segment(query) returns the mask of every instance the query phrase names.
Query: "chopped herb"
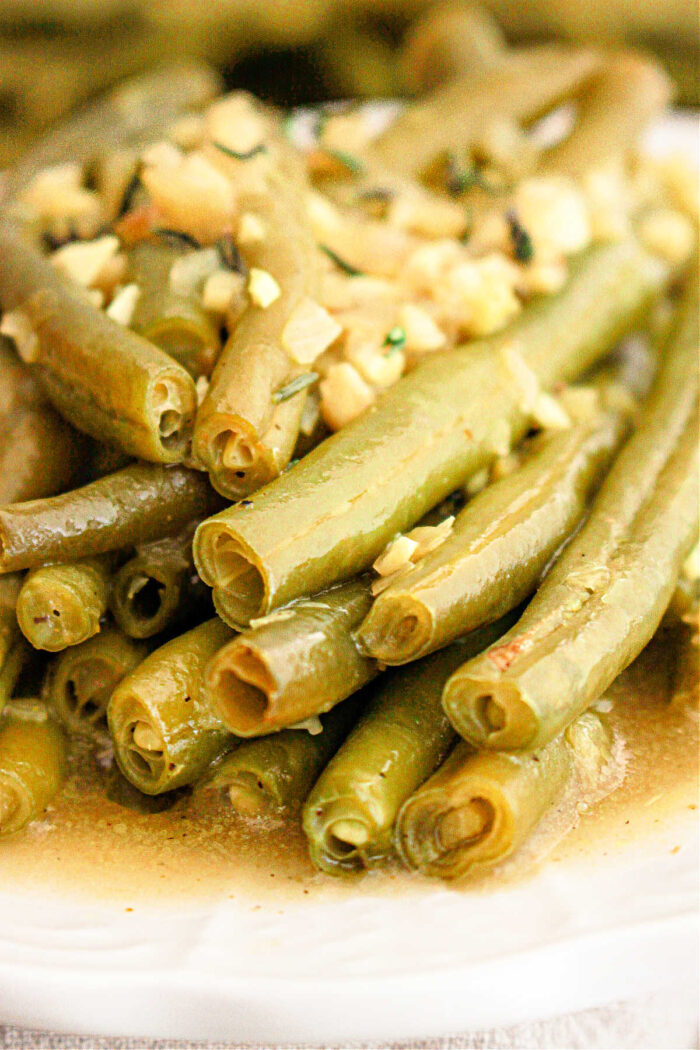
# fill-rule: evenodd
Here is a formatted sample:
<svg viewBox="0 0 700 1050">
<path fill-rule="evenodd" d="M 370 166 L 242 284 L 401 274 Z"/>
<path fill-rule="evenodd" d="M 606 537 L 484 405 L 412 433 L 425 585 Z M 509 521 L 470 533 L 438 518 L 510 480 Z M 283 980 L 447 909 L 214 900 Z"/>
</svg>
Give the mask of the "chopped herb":
<svg viewBox="0 0 700 1050">
<path fill-rule="evenodd" d="M 331 157 L 336 160 L 354 174 L 362 174 L 365 170 L 363 162 L 356 157 L 346 152 L 333 149 L 324 148 L 324 151 Z"/>
<path fill-rule="evenodd" d="M 178 243 L 183 244 L 194 249 L 200 249 L 201 245 L 194 237 L 184 232 L 168 228 L 158 228 L 153 231 L 155 236 L 167 241 L 174 241 Z"/>
<path fill-rule="evenodd" d="M 534 248 L 531 236 L 528 232 L 521 224 L 516 212 L 512 209 L 507 212 L 506 217 L 509 225 L 510 235 L 513 248 L 514 257 L 520 262 L 529 263 L 532 259 L 534 255 Z"/>
<path fill-rule="evenodd" d="M 258 155 L 263 154 L 267 152 L 267 145 L 263 142 L 257 144 L 249 150 L 244 152 L 240 152 L 224 145 L 224 144 L 214 140 L 212 145 L 226 155 L 240 161 L 246 161 L 251 159 Z"/>
<path fill-rule="evenodd" d="M 383 345 L 390 348 L 387 352 L 389 354 L 403 348 L 406 342 L 407 337 L 404 328 L 399 325 L 396 325 L 390 329 L 385 338 Z"/>
<path fill-rule="evenodd" d="M 224 267 L 245 277 L 249 275 L 249 268 L 238 247 L 235 240 L 231 234 L 224 234 L 216 243 L 216 248 L 222 263 Z"/>
<path fill-rule="evenodd" d="M 462 167 L 453 154 L 449 154 L 446 161 L 445 185 L 448 193 L 454 197 L 459 197 L 470 189 L 477 187 L 488 193 L 495 192 L 493 187 L 484 180 L 481 170 L 475 165 L 470 168 Z"/>
<path fill-rule="evenodd" d="M 240 501 L 239 500 L 238 506 L 245 508 L 249 508 L 253 506 L 253 502 L 251 500 L 245 499 Z"/>
<path fill-rule="evenodd" d="M 272 401 L 276 404 L 286 401 L 317 381 L 319 378 L 319 374 L 315 372 L 311 372 L 301 374 L 279 389 L 272 394 Z"/>
<path fill-rule="evenodd" d="M 124 191 L 122 198 L 116 217 L 118 219 L 122 218 L 125 214 L 131 210 L 135 196 L 141 186 L 140 165 L 138 166 L 131 176 Z"/>
<path fill-rule="evenodd" d="M 344 273 L 351 277 L 362 276 L 362 271 L 358 269 L 351 264 L 342 259 L 339 255 L 326 245 L 322 244 L 318 246 Z"/>
</svg>

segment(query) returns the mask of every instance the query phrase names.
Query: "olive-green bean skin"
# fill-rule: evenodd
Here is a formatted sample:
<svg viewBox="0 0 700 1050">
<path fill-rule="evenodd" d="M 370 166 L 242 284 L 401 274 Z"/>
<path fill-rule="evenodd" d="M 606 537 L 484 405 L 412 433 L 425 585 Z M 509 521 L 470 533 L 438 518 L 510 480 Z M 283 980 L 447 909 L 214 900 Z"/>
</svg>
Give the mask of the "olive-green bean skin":
<svg viewBox="0 0 700 1050">
<path fill-rule="evenodd" d="M 524 842 L 545 814 L 560 798 L 581 764 L 583 780 L 595 787 L 611 757 L 612 737 L 596 715 L 587 713 L 572 727 L 539 751 L 510 754 L 495 752 L 476 753 L 461 740 L 436 773 L 404 803 L 397 819 L 395 837 L 397 850 L 405 863 L 426 875 L 452 880 L 492 866 L 510 857 Z"/>
<path fill-rule="evenodd" d="M 543 155 L 542 164 L 546 170 L 577 177 L 622 157 L 638 143 L 642 134 L 651 121 L 662 113 L 672 96 L 672 85 L 662 67 L 651 58 L 627 51 L 608 56 L 600 69 L 591 79 L 579 101 L 573 132 Z"/>
<path fill-rule="evenodd" d="M 145 645 L 133 641 L 114 627 L 108 627 L 83 643 L 63 651 L 49 665 L 42 688 L 42 698 L 50 706 L 69 733 L 89 737 L 103 743 L 107 735 L 107 706 L 112 693 L 121 680 L 141 663 L 147 654 Z"/>
<path fill-rule="evenodd" d="M 5 311 L 21 310 L 36 337 L 32 349 L 24 356 L 57 411 L 80 430 L 148 461 L 170 463 L 182 461 L 188 449 L 197 402 L 193 378 L 178 363 L 152 344 L 109 318 L 104 312 L 94 307 L 80 291 L 72 288 L 7 218 L 0 220 L 0 304 Z"/>
<path fill-rule="evenodd" d="M 368 578 L 361 578 L 299 603 L 239 635 L 218 653 L 206 668 L 205 686 L 209 702 L 230 731 L 240 736 L 257 736 L 283 729 L 312 716 L 324 713 L 364 685 L 379 672 L 376 662 L 359 653 L 352 634 L 372 604 Z"/>
<path fill-rule="evenodd" d="M 35 649 L 57 652 L 83 642 L 99 632 L 101 619 L 107 610 L 111 573 L 111 558 L 107 555 L 75 562 L 53 564 L 32 570 L 24 580 L 17 602 L 17 619 L 23 634 Z"/>
<path fill-rule="evenodd" d="M 210 778 L 201 785 L 205 790 L 226 791 L 235 811 L 246 817 L 270 817 L 291 814 L 298 812 L 318 776 L 339 745 L 357 716 L 358 704 L 353 698 L 338 705 L 321 718 L 322 732 L 312 734 L 304 729 L 288 730 L 243 742 L 212 767 Z"/>
<path fill-rule="evenodd" d="M 195 563 L 204 582 L 214 587 L 217 606 L 239 624 L 303 595 L 317 592 L 368 567 L 396 534 L 413 526 L 426 512 L 495 458 L 498 435 L 506 431 L 514 444 L 529 426 L 521 393 L 507 368 L 499 366 L 500 348 L 515 347 L 544 389 L 583 373 L 607 352 L 639 319 L 668 276 L 666 269 L 631 241 L 594 248 L 578 261 L 566 289 L 530 305 L 521 318 L 502 334 L 430 358 L 388 390 L 375 407 L 322 443 L 289 472 L 246 501 L 201 524 L 194 542 Z"/>
<path fill-rule="evenodd" d="M 215 652 L 231 638 L 233 632 L 218 619 L 214 618 L 158 648 L 120 683 L 113 693 L 108 706 L 108 722 L 117 762 L 124 775 L 141 791 L 151 796 L 197 781 L 216 757 L 230 747 L 232 737 L 206 702 L 203 689 L 203 670 Z"/>
<path fill-rule="evenodd" d="M 19 831 L 31 821 L 39 818 L 58 792 L 66 774 L 67 748 L 65 735 L 40 701 L 11 701 L 6 707 L 0 720 L 0 837 Z"/>
<path fill-rule="evenodd" d="M 484 490 L 456 517 L 451 534 L 440 546 L 420 560 L 410 572 L 378 595 L 357 636 L 365 652 L 390 665 L 407 663 L 445 645 L 458 636 L 494 620 L 530 596 L 552 558 L 583 517 L 592 492 L 598 486 L 628 428 L 625 420 L 617 413 L 600 412 L 596 418 L 549 437 L 538 452 L 533 453 L 523 467 Z"/>
<path fill-rule="evenodd" d="M 481 651 L 503 630 L 502 624 L 484 629 L 406 669 L 391 673 L 380 680 L 359 722 L 316 782 L 304 806 L 303 823 L 313 864 L 332 875 L 358 872 L 391 852 L 393 821 L 403 802 L 433 771 L 445 755 L 454 739 L 454 733 L 441 707 L 440 698 L 444 681 L 466 656 Z"/>
<path fill-rule="evenodd" d="M 590 51 L 573 51 L 554 44 L 511 52 L 491 69 L 476 77 L 468 73 L 437 89 L 426 99 L 407 107 L 388 130 L 377 139 L 369 151 L 371 158 L 381 166 L 399 171 L 406 177 L 422 175 L 439 154 L 449 152 L 462 153 L 470 148 L 476 136 L 497 112 L 500 117 L 526 122 L 534 120 L 576 92 L 599 64 L 598 56 Z"/>
<path fill-rule="evenodd" d="M 587 523 L 554 566 L 519 622 L 489 651 L 461 668 L 446 685 L 442 703 L 458 733 L 478 746 L 507 750 L 543 746 L 592 703 L 638 654 L 654 634 L 673 593 L 681 566 L 697 538 L 698 496 L 698 319 L 696 282 L 694 278 L 675 333 L 671 339 L 643 420 L 613 467 L 596 500 Z"/>
<path fill-rule="evenodd" d="M 206 477 L 200 473 L 178 465 L 169 468 L 146 463 L 135 463 L 80 488 L 51 498 L 29 501 L 0 508 L 0 572 L 28 568 L 52 561 L 71 561 L 155 540 L 179 530 L 195 518 L 205 515 L 222 506 L 222 500 L 211 488 Z"/>
<path fill-rule="evenodd" d="M 0 712 L 11 697 L 21 674 L 31 655 L 31 648 L 23 637 L 18 636 L 14 642 L 5 653 L 0 664 Z"/>
<path fill-rule="evenodd" d="M 142 545 L 136 552 L 113 576 L 108 604 L 116 622 L 129 637 L 141 639 L 149 638 L 204 606 L 206 599 L 205 589 L 195 573 L 192 557 L 191 545 L 194 529 L 190 526 L 177 535 Z"/>
<path fill-rule="evenodd" d="M 22 585 L 22 576 L 18 574 L 8 574 L 0 578 L 0 667 L 7 654 L 19 637 L 19 627 L 17 623 L 16 610 L 17 599 Z"/>
<path fill-rule="evenodd" d="M 129 253 L 130 276 L 139 286 L 139 295 L 130 325 L 132 329 L 152 342 L 177 361 L 196 378 L 201 375 L 209 376 L 221 349 L 221 340 L 219 327 L 202 305 L 200 297 L 194 294 L 187 296 L 173 292 L 169 282 L 170 271 L 176 260 L 182 256 L 183 248 L 161 243 L 142 242 L 132 247 Z"/>
<path fill-rule="evenodd" d="M 0 505 L 50 496 L 71 486 L 77 479 L 85 440 L 67 424 L 48 403 L 29 368 L 19 360 L 9 340 L 0 337 Z"/>
</svg>

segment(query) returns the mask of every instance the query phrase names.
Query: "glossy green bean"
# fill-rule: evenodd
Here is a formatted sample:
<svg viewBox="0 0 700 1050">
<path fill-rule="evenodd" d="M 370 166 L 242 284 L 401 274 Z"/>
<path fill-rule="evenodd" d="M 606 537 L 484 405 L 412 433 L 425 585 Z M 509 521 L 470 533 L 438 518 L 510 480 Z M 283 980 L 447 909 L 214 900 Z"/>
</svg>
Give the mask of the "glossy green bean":
<svg viewBox="0 0 700 1050">
<path fill-rule="evenodd" d="M 32 570 L 24 580 L 17 602 L 17 619 L 23 634 L 35 649 L 57 652 L 83 642 L 99 632 L 101 618 L 106 614 L 111 574 L 111 558 L 105 555 L 80 561 L 48 565 Z"/>
<path fill-rule="evenodd" d="M 491 650 L 462 667 L 447 683 L 442 701 L 458 733 L 478 746 L 505 750 L 543 746 L 591 704 L 651 639 L 672 596 L 683 561 L 697 539 L 698 495 L 698 331 L 697 278 L 693 275 L 675 334 L 671 339 L 643 420 L 613 467 L 596 500 L 587 523 L 554 566 L 519 622 Z"/>
<path fill-rule="evenodd" d="M 144 645 L 131 640 L 114 627 L 108 627 L 82 644 L 63 651 L 49 664 L 42 690 L 42 696 L 71 734 L 90 737 L 101 742 L 107 737 L 107 706 L 112 693 L 121 680 L 138 666 L 146 656 L 147 650 Z"/>
<path fill-rule="evenodd" d="M 156 795 L 196 781 L 216 757 L 231 746 L 231 736 L 206 701 L 202 686 L 204 668 L 215 652 L 231 638 L 233 632 L 218 619 L 214 618 L 158 648 L 121 682 L 113 692 L 108 707 L 108 723 L 118 765 L 129 781 L 145 794 Z"/>
<path fill-rule="evenodd" d="M 65 777 L 67 756 L 66 740 L 62 730 L 38 700 L 10 701 L 0 717 L 0 837 L 17 832 L 31 821 L 40 818 L 57 793 Z"/>
<path fill-rule="evenodd" d="M 182 528 L 194 519 L 221 507 L 222 502 L 201 473 L 179 466 L 167 468 L 145 463 L 135 463 L 75 490 L 48 499 L 28 501 L 0 508 L 0 572 L 33 567 L 47 562 L 76 560 L 158 539 Z"/>
<path fill-rule="evenodd" d="M 454 733 L 441 707 L 440 700 L 444 681 L 466 656 L 480 651 L 503 630 L 503 625 L 484 629 L 409 668 L 381 678 L 360 720 L 314 785 L 303 809 L 303 824 L 313 864 L 332 875 L 356 872 L 384 857 L 391 851 L 393 824 L 402 803 L 433 771 L 445 755 L 454 739 Z"/>
<path fill-rule="evenodd" d="M 404 664 L 445 645 L 457 637 L 505 614 L 530 595 L 556 552 L 582 519 L 593 491 L 597 488 L 627 430 L 627 422 L 619 413 L 601 411 L 595 418 L 548 437 L 520 469 L 485 489 L 456 517 L 450 536 L 377 597 L 357 636 L 364 651 L 387 664 Z"/>
<path fill-rule="evenodd" d="M 279 733 L 243 742 L 213 766 L 209 778 L 200 786 L 205 790 L 225 791 L 235 811 L 245 817 L 269 818 L 298 812 L 318 776 L 344 738 L 358 713 L 358 702 L 353 699 L 340 704 L 321 718 L 322 731 L 313 734 L 303 729 L 288 729 Z"/>
<path fill-rule="evenodd" d="M 539 751 L 515 755 L 495 752 L 476 753 L 462 740 L 436 773 L 404 803 L 397 820 L 395 838 L 398 852 L 407 865 L 427 875 L 451 880 L 491 867 L 513 855 L 533 831 L 541 819 L 562 796 L 567 786 L 578 773 L 594 789 L 611 759 L 612 736 L 596 715 L 586 713 L 564 733 Z"/>
<path fill-rule="evenodd" d="M 369 579 L 361 578 L 299 603 L 268 618 L 235 638 L 217 653 L 206 668 L 205 686 L 209 702 L 227 727 L 238 736 L 256 736 L 276 731 L 325 712 L 368 682 L 379 671 L 375 661 L 361 655 L 351 634 L 371 606 Z"/>
<path fill-rule="evenodd" d="M 29 328 L 30 335 L 20 351 L 55 407 L 74 426 L 100 440 L 118 446 L 128 453 L 151 461 L 167 463 L 180 462 L 186 454 L 191 436 L 197 401 L 193 378 L 178 364 L 151 343 L 122 326 L 94 307 L 80 290 L 71 287 L 8 219 L 0 219 L 0 304 L 5 312 L 16 311 Z"/>
<path fill-rule="evenodd" d="M 633 240 L 594 248 L 576 263 L 571 280 L 561 293 L 533 303 L 506 332 L 452 351 L 433 355 L 385 393 L 372 412 L 365 413 L 307 455 L 294 469 L 245 502 L 201 523 L 194 542 L 195 563 L 204 582 L 214 587 L 218 607 L 235 622 L 243 623 L 303 595 L 317 592 L 368 567 L 396 534 L 413 526 L 424 514 L 491 461 L 504 437 L 515 444 L 529 426 L 521 389 L 502 359 L 502 351 L 515 348 L 544 389 L 579 375 L 601 358 L 639 319 L 668 276 L 665 267 L 645 254 Z"/>
</svg>

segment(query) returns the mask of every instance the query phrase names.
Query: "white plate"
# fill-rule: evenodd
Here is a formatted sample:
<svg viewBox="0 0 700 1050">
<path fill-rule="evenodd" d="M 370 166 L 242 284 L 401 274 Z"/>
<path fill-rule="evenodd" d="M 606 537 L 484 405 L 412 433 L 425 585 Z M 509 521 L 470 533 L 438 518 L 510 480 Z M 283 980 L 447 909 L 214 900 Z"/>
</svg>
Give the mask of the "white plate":
<svg viewBox="0 0 700 1050">
<path fill-rule="evenodd" d="M 639 844 L 611 855 L 547 865 L 529 881 L 485 894 L 462 893 L 422 884 L 394 897 L 365 888 L 355 896 L 309 898 L 253 908 L 250 901 L 225 899 L 187 904 L 138 904 L 127 914 L 122 905 L 65 899 L 47 887 L 43 896 L 0 890 L 0 1018 L 6 1022 L 70 1032 L 239 1041 L 316 1043 L 352 1040 L 393 1040 L 508 1025 L 650 993 L 678 979 L 697 980 L 698 840 L 696 822 L 686 810 Z M 668 121 L 651 136 L 655 148 L 695 148 L 695 120 L 681 118 Z"/>
</svg>

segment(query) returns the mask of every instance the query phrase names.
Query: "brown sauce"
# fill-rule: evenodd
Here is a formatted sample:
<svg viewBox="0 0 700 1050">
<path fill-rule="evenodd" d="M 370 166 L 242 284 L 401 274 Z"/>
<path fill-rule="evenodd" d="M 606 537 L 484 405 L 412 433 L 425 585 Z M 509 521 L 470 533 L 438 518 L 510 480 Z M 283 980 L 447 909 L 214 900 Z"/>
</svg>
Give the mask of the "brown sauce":
<svg viewBox="0 0 700 1050">
<path fill-rule="evenodd" d="M 113 901 L 129 908 L 136 903 L 231 897 L 252 903 L 317 896 L 433 890 L 434 884 L 392 866 L 361 879 L 335 880 L 315 872 L 307 857 L 304 840 L 297 821 L 257 827 L 236 817 L 223 802 L 183 800 L 163 814 L 140 814 L 109 801 L 104 797 L 104 776 L 90 755 L 76 758 L 72 774 L 63 793 L 41 821 L 0 844 L 0 887 L 6 891 L 55 893 Z M 569 797 L 546 820 L 519 857 L 466 889 L 484 891 L 513 879 L 531 875 L 544 863 L 558 863 L 620 851 L 685 815 L 689 825 L 698 815 L 698 718 L 694 703 L 671 703 L 680 635 L 661 631 L 642 655 L 609 689 L 603 704 L 618 741 L 619 786 L 595 806 Z M 683 848 L 683 831 L 669 849 Z"/>
</svg>

